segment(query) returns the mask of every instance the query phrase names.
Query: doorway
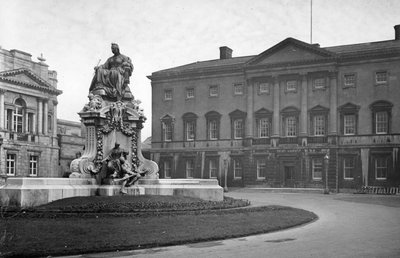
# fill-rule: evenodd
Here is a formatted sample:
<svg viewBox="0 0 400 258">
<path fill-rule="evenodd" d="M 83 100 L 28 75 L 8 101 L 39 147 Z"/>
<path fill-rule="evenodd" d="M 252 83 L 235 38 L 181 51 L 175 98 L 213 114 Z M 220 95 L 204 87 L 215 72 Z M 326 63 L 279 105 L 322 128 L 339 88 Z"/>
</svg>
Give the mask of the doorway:
<svg viewBox="0 0 400 258">
<path fill-rule="evenodd" d="M 295 185 L 295 167 L 292 165 L 284 165 L 284 186 L 287 187 L 294 187 Z"/>
</svg>

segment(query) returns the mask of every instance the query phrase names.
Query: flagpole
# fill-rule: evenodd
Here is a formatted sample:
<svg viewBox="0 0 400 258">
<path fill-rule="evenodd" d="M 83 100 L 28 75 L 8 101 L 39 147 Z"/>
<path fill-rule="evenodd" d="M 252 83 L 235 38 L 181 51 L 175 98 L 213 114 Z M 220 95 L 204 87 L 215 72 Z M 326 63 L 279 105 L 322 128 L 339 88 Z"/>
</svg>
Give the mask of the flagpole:
<svg viewBox="0 0 400 258">
<path fill-rule="evenodd" d="M 310 11 L 311 9 L 310 16 L 311 16 L 310 19 L 310 44 L 312 44 L 312 0 L 310 0 Z"/>
</svg>

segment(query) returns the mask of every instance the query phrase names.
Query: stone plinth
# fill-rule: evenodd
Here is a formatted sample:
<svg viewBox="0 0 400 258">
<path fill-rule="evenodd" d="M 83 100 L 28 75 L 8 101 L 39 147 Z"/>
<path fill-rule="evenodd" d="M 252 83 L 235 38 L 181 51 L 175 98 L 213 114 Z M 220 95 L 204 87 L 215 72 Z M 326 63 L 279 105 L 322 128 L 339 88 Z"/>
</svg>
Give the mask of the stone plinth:
<svg viewBox="0 0 400 258">
<path fill-rule="evenodd" d="M 78 196 L 90 196 L 95 195 L 98 188 L 98 186 L 95 179 L 67 178 L 26 178 L 7 178 L 6 185 L 1 188 L 0 187 L 1 205 L 12 205 L 24 207 L 30 207 L 37 206 L 51 202 L 60 199 Z"/>
<path fill-rule="evenodd" d="M 110 196 L 121 195 L 120 190 L 121 190 L 121 186 L 117 185 L 100 185 L 98 189 L 98 195 L 103 196 Z M 126 188 L 126 195 L 132 195 L 136 196 L 139 195 L 143 195 L 145 194 L 145 190 L 143 187 L 134 185 L 136 186 L 131 186 Z"/>
<path fill-rule="evenodd" d="M 218 181 L 215 179 L 140 179 L 139 182 L 139 186 L 144 187 L 146 195 L 162 195 L 181 196 L 185 196 L 199 198 L 204 200 L 213 201 L 223 201 L 223 188 L 218 185 Z"/>
</svg>

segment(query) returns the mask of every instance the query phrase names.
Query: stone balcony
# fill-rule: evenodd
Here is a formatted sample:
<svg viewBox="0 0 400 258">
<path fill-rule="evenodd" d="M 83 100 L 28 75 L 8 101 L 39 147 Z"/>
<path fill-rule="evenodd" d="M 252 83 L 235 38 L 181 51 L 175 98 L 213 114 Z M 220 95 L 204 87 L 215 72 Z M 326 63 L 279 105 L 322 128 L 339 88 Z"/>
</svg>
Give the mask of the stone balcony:
<svg viewBox="0 0 400 258">
<path fill-rule="evenodd" d="M 344 136 L 340 136 L 338 140 L 338 145 L 387 145 L 400 144 L 400 134 L 388 134 L 386 135 L 362 135 Z"/>
</svg>

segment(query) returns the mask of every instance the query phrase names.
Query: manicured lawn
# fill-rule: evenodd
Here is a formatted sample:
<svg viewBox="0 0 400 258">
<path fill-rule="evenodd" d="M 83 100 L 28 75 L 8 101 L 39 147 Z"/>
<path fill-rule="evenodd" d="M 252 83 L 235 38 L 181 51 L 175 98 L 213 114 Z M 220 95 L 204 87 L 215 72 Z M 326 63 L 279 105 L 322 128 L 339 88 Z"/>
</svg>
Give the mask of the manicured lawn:
<svg viewBox="0 0 400 258">
<path fill-rule="evenodd" d="M 36 256 L 61 255 L 152 247 L 229 238 L 273 231 L 309 222 L 317 218 L 315 214 L 307 211 L 286 207 L 274 206 L 251 208 L 227 209 L 207 209 L 184 211 L 180 208 L 175 211 L 164 212 L 148 208 L 155 206 L 162 206 L 160 198 L 143 197 L 139 202 L 146 203 L 144 210 L 148 212 L 129 212 L 115 213 L 109 211 L 95 213 L 81 212 L 77 213 L 33 212 L 18 213 L 18 216 L 1 218 L 0 225 L 0 256 Z M 85 207 L 84 201 L 76 202 L 68 199 L 64 207 Z M 198 200 L 191 201 L 187 199 L 177 203 L 187 202 L 188 206 L 193 208 Z M 47 205 L 46 209 L 55 208 L 59 209 L 64 205 L 58 204 Z M 134 206 L 131 201 L 121 200 L 126 206 Z M 98 202 L 98 206 L 107 202 L 103 200 Z M 200 207 L 208 206 L 203 202 Z M 113 208 L 118 206 L 114 201 Z M 163 202 L 169 202 L 167 197 Z M 228 199 L 228 203 L 235 202 Z"/>
</svg>

